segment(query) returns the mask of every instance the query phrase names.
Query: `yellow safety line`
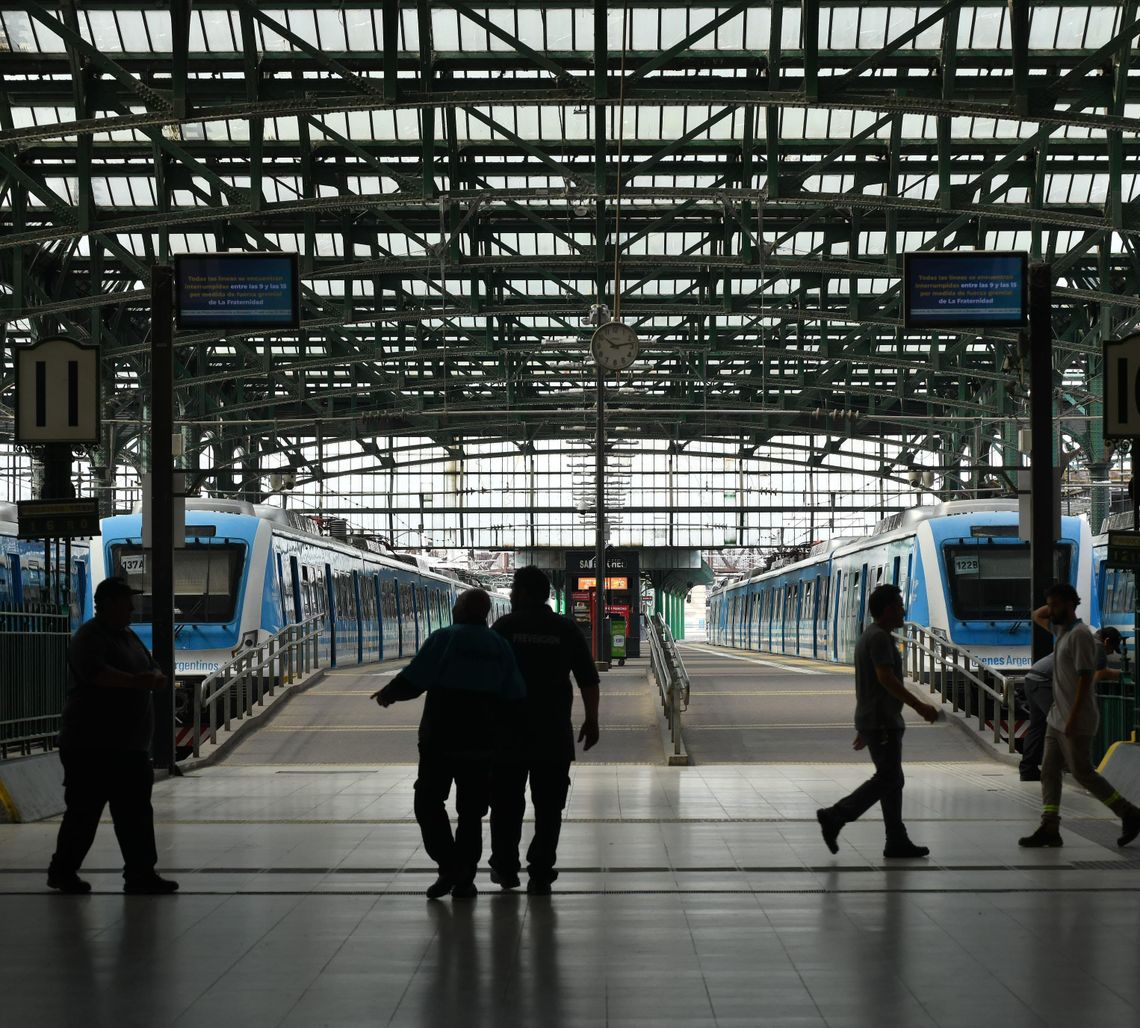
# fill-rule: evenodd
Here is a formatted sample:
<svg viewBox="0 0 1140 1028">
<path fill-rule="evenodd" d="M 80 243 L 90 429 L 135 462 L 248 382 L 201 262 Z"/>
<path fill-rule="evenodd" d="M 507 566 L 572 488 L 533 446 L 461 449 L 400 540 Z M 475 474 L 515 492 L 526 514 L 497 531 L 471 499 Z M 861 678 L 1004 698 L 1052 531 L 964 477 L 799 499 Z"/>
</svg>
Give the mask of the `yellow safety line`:
<svg viewBox="0 0 1140 1028">
<path fill-rule="evenodd" d="M 765 697 L 769 696 L 784 697 L 791 697 L 840 696 L 853 697 L 855 692 L 852 688 L 832 690 L 760 690 L 740 691 L 704 690 L 696 687 L 693 691 L 702 702 L 720 697 Z"/>
</svg>

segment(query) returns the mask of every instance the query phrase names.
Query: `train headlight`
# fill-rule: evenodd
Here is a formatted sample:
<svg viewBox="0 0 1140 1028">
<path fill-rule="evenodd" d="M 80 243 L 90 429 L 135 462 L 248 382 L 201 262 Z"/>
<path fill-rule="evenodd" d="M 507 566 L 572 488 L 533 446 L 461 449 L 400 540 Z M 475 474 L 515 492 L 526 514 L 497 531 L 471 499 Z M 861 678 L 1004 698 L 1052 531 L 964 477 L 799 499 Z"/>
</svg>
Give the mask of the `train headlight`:
<svg viewBox="0 0 1140 1028">
<path fill-rule="evenodd" d="M 243 634 L 238 646 L 232 650 L 232 655 L 236 656 L 245 650 L 257 646 L 259 633 L 256 629 Z"/>
</svg>

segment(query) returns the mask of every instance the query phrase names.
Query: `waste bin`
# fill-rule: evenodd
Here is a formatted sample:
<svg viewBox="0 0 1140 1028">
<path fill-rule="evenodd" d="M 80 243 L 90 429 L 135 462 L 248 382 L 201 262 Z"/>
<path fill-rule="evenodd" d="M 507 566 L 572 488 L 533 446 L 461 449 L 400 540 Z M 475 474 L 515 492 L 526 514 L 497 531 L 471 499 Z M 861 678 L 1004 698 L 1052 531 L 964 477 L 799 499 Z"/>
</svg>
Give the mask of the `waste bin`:
<svg viewBox="0 0 1140 1028">
<path fill-rule="evenodd" d="M 611 632 L 611 641 L 610 654 L 611 662 L 616 659 L 620 666 L 624 666 L 626 655 L 626 621 L 620 617 L 610 616 L 609 621 Z"/>
</svg>

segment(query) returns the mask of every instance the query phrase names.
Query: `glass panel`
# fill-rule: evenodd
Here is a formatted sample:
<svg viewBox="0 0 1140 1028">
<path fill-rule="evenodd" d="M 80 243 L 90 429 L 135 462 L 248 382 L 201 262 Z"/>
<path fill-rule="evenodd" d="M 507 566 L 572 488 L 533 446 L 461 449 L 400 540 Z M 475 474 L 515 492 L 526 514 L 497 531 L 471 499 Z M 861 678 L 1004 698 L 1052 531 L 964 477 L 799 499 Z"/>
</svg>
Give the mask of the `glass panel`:
<svg viewBox="0 0 1140 1028">
<path fill-rule="evenodd" d="M 982 545 L 946 545 L 943 550 L 953 610 L 956 617 L 963 620 L 1023 620 L 1029 617 L 1031 588 L 1030 547 L 1026 542 Z M 1056 546 L 1053 565 L 1054 580 L 1068 581 L 1072 547 L 1066 544 Z"/>
</svg>

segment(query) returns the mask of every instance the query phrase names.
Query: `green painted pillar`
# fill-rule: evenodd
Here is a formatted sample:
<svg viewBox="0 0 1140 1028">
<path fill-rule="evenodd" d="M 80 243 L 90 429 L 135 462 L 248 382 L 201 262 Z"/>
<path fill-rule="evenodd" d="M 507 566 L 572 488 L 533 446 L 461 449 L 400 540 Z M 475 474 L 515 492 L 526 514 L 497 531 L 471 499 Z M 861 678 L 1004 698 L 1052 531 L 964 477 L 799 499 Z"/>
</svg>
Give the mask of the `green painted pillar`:
<svg viewBox="0 0 1140 1028">
<path fill-rule="evenodd" d="M 653 612 L 655 615 L 663 612 L 664 608 L 663 603 L 663 595 L 662 590 L 659 584 L 654 584 L 654 605 Z"/>
<path fill-rule="evenodd" d="M 679 632 L 677 638 L 684 641 L 685 635 L 685 597 L 683 594 L 678 596 L 678 624 Z"/>
</svg>

